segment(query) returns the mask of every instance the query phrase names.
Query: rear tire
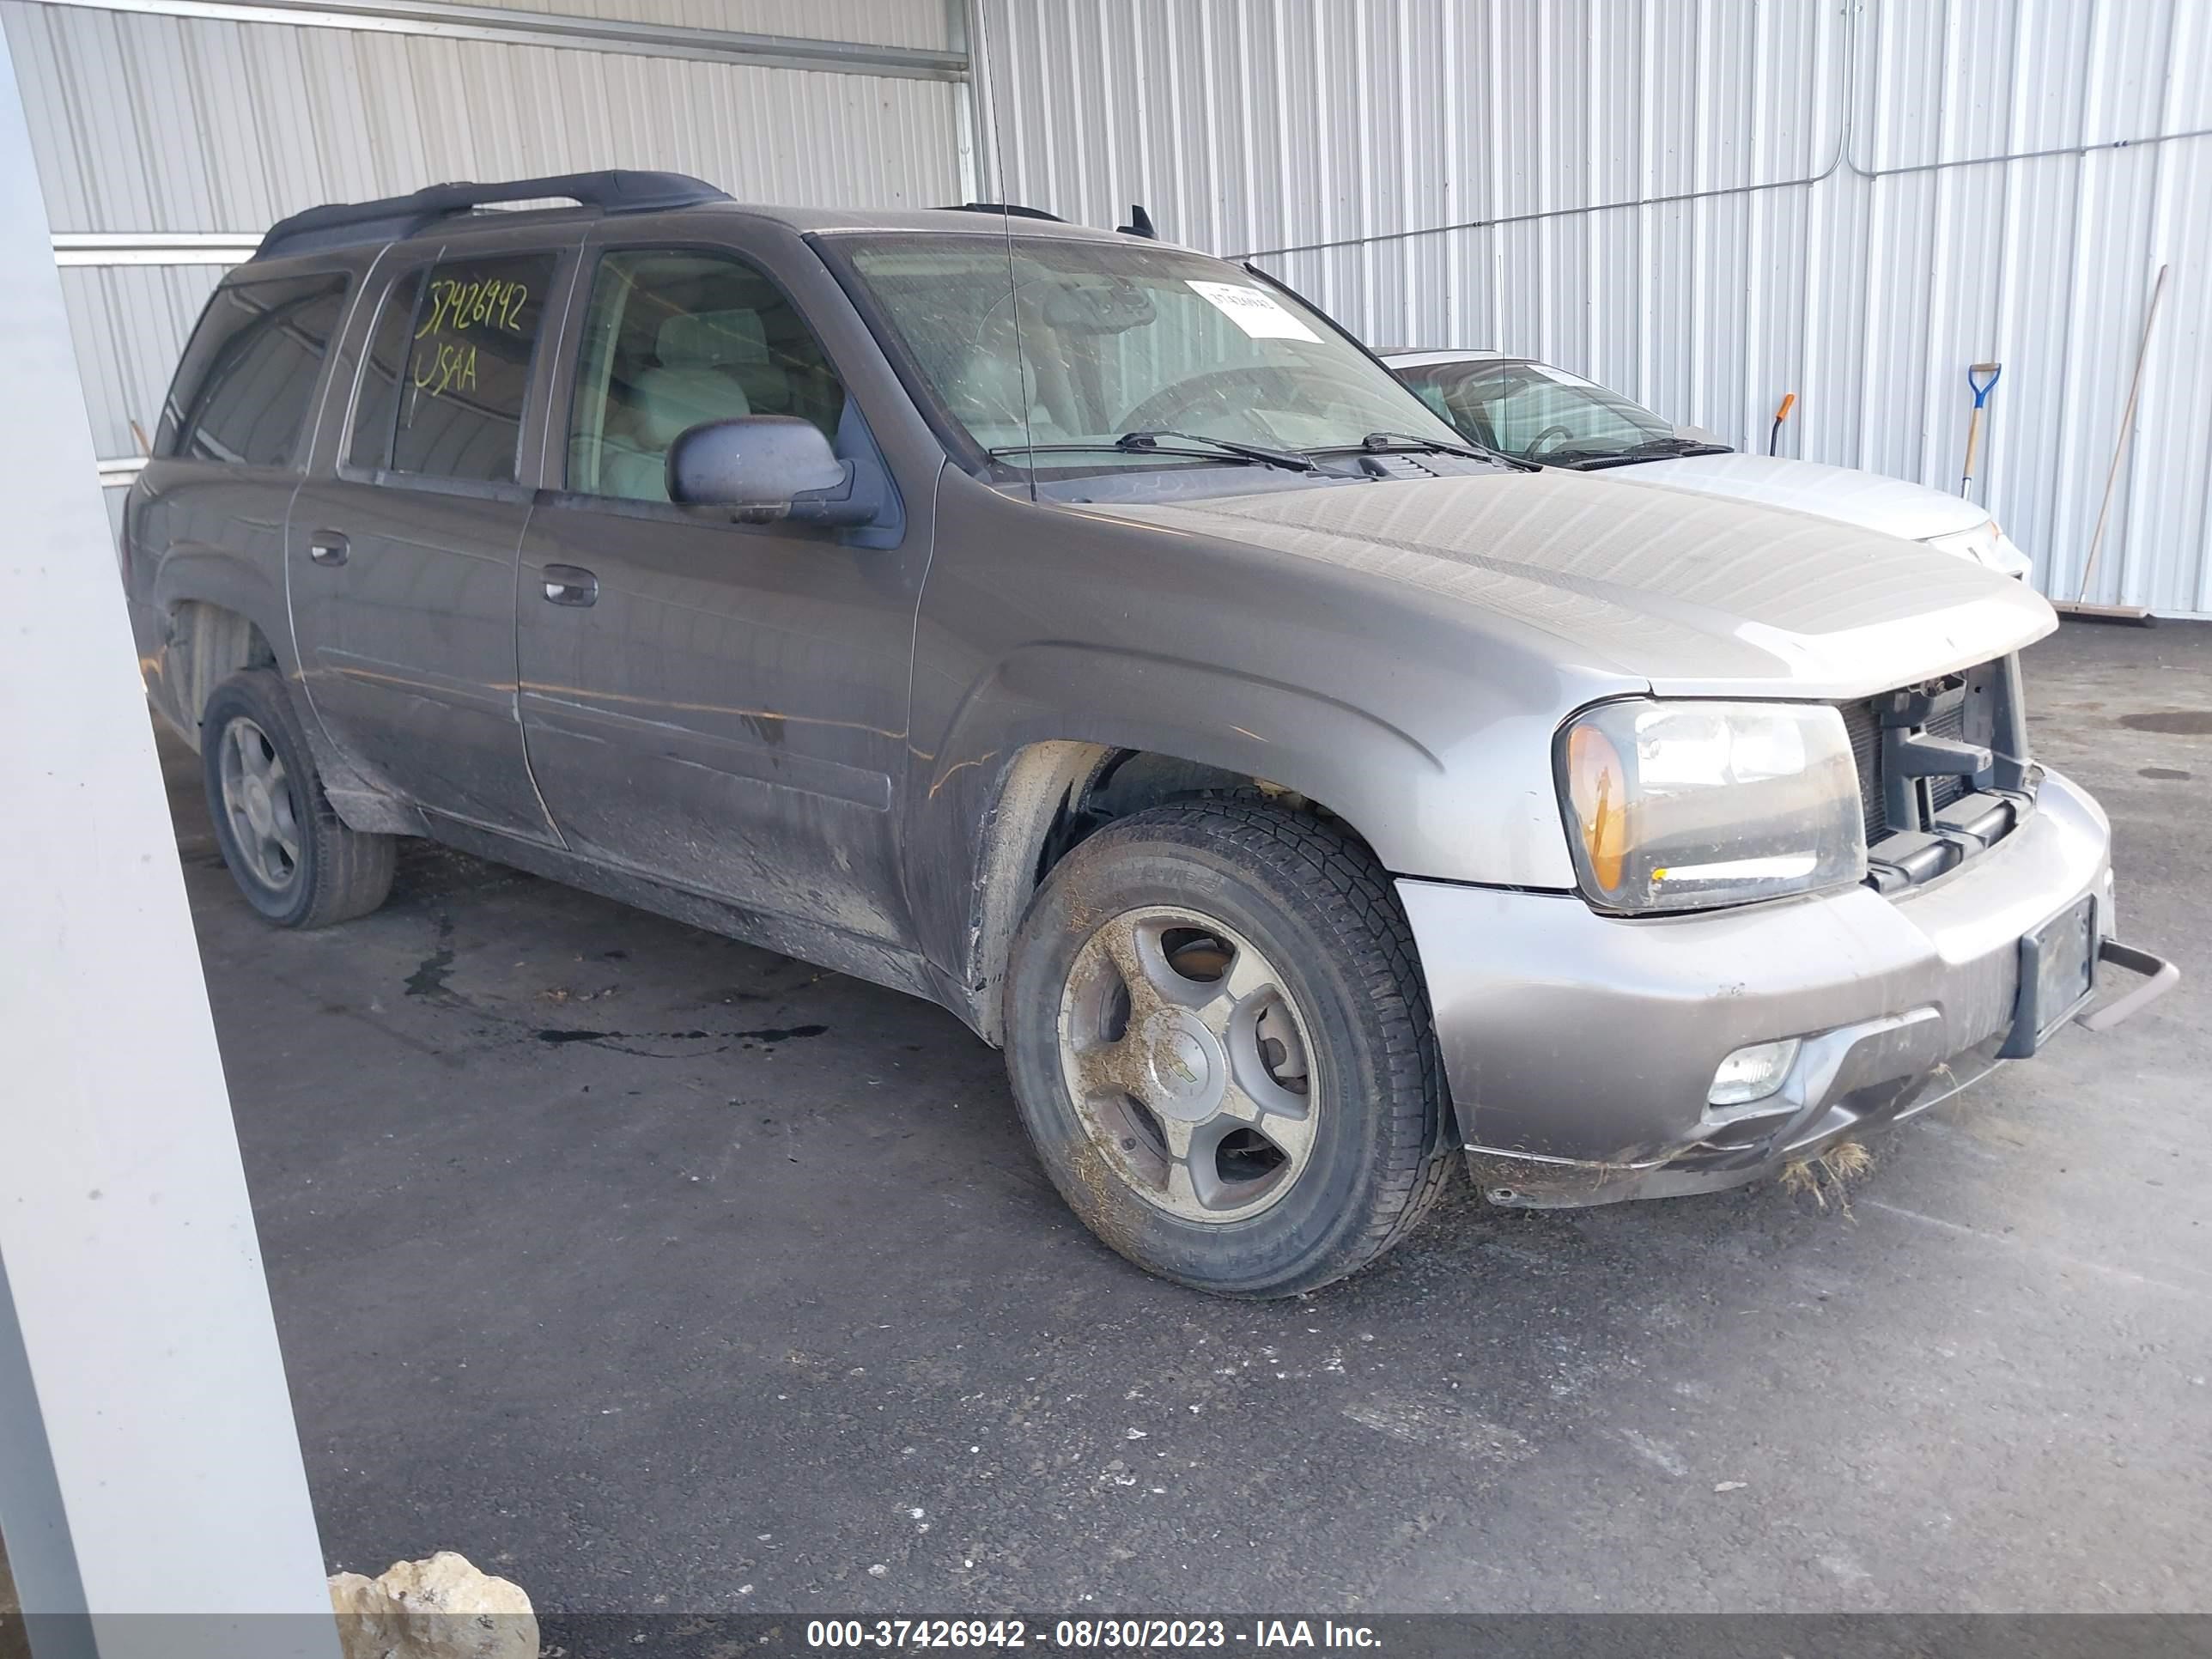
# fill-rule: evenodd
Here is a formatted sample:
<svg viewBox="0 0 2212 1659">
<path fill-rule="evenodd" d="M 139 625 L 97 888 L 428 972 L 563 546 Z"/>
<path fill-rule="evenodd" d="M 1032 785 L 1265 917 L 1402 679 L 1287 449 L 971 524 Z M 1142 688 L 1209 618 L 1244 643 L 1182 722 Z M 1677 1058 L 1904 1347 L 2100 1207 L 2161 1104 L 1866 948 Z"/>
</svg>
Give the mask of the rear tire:
<svg viewBox="0 0 2212 1659">
<path fill-rule="evenodd" d="M 1321 822 L 1266 805 L 1210 802 L 1154 808 L 1107 825 L 1066 855 L 1034 899 L 1013 945 L 1006 986 L 1006 1054 L 1015 1095 L 1042 1163 L 1072 1209 L 1106 1243 L 1149 1272 L 1217 1295 L 1271 1298 L 1310 1291 L 1359 1270 L 1411 1231 L 1442 1192 L 1453 1166 L 1439 1061 L 1414 945 L 1390 882 L 1366 848 Z"/>
<path fill-rule="evenodd" d="M 356 918 L 379 908 L 389 893 L 395 866 L 395 836 L 354 831 L 339 820 L 328 800 L 288 689 L 277 672 L 262 668 L 238 673 L 219 684 L 209 699 L 201 721 L 201 747 L 208 807 L 224 860 L 248 902 L 268 921 L 288 928 L 315 928 Z"/>
</svg>

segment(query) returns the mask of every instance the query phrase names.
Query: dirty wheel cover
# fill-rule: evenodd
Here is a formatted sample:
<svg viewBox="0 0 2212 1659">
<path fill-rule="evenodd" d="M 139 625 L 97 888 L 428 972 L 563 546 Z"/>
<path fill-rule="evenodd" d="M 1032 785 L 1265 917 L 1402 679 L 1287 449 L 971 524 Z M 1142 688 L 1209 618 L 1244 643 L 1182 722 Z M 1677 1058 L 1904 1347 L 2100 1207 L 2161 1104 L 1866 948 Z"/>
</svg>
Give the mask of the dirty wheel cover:
<svg viewBox="0 0 2212 1659">
<path fill-rule="evenodd" d="M 287 891 L 297 876 L 301 860 L 300 808 L 295 789 L 281 756 L 260 726 L 243 715 L 234 717 L 223 729 L 220 764 L 222 802 L 235 847 L 249 873 L 272 893 Z"/>
<path fill-rule="evenodd" d="M 1289 1191 L 1311 1160 L 1321 1103 L 1312 1091 L 1309 1029 L 1274 966 L 1247 939 L 1221 921 L 1188 907 L 1150 906 L 1109 918 L 1078 950 L 1060 997 L 1059 1027 L 1061 1075 L 1085 1131 L 1129 1188 L 1149 1203 L 1183 1220 L 1215 1224 L 1241 1221 L 1266 1211 Z"/>
</svg>

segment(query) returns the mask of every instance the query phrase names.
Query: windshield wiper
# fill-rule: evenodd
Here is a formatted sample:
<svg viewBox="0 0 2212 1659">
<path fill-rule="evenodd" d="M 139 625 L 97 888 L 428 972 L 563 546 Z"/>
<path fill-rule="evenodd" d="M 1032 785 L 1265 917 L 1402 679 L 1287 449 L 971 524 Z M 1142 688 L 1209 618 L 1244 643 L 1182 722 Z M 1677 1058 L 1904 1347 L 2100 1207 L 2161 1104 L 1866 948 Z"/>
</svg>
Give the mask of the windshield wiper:
<svg viewBox="0 0 2212 1659">
<path fill-rule="evenodd" d="M 1316 470 L 1315 463 L 1306 456 L 1297 453 L 1219 439 L 1206 434 L 1167 428 L 1146 428 L 1123 434 L 1115 441 L 1116 448 L 1134 453 L 1148 453 L 1158 450 L 1158 440 L 1165 438 L 1212 446 L 1223 453 L 1304 473 Z"/>
<path fill-rule="evenodd" d="M 1543 463 L 1580 470 L 1596 470 L 1633 465 L 1646 461 L 1698 455 L 1735 453 L 1729 446 L 1679 437 L 1652 439 L 1624 448 L 1568 446 L 1543 452 Z"/>
<path fill-rule="evenodd" d="M 1632 456 L 1662 455 L 1683 455 L 1735 453 L 1730 446 L 1684 437 L 1670 436 L 1647 441 L 1631 447 L 1621 453 Z"/>
<path fill-rule="evenodd" d="M 1533 464 L 1472 441 L 1449 441 L 1391 430 L 1369 433 L 1358 443 L 1318 447 L 1305 453 L 1311 454 L 1419 453 L 1441 453 L 1497 463 L 1523 471 L 1540 470 Z"/>
<path fill-rule="evenodd" d="M 1145 432 L 1126 434 L 1112 441 L 1079 441 L 1009 445 L 991 448 L 985 453 L 994 459 L 1010 455 L 1066 453 L 1121 453 L 1274 466 L 1302 473 L 1316 471 L 1314 464 L 1301 455 L 1241 445 L 1199 434 Z M 1158 436 L 1171 436 L 1213 446 L 1210 448 L 1164 447 L 1153 441 Z"/>
</svg>

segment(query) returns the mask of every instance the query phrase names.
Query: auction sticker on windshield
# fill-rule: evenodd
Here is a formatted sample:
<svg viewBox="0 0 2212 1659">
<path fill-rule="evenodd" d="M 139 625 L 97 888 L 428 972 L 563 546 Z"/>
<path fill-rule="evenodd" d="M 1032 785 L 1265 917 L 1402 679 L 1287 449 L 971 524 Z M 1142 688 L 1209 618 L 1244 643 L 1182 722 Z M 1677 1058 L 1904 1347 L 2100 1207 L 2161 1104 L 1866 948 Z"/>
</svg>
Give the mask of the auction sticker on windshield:
<svg viewBox="0 0 2212 1659">
<path fill-rule="evenodd" d="M 1249 337 L 1291 339 L 1318 343 L 1319 337 L 1263 290 L 1239 284 L 1186 278 L 1187 285 L 1216 307 Z"/>
</svg>

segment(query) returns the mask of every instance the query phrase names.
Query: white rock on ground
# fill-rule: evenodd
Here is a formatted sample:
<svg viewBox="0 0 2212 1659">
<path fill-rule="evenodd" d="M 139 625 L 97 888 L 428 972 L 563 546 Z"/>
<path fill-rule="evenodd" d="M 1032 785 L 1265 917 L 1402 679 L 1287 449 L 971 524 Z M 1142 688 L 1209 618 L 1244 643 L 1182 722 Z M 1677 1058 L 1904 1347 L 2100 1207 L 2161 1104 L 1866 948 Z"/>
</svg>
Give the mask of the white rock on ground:
<svg viewBox="0 0 2212 1659">
<path fill-rule="evenodd" d="M 458 1553 L 441 1552 L 426 1559 L 398 1563 L 374 1580 L 356 1573 L 337 1573 L 328 1581 L 345 1659 L 538 1659 L 540 1633 L 528 1595 L 508 1580 L 486 1575 Z"/>
</svg>

